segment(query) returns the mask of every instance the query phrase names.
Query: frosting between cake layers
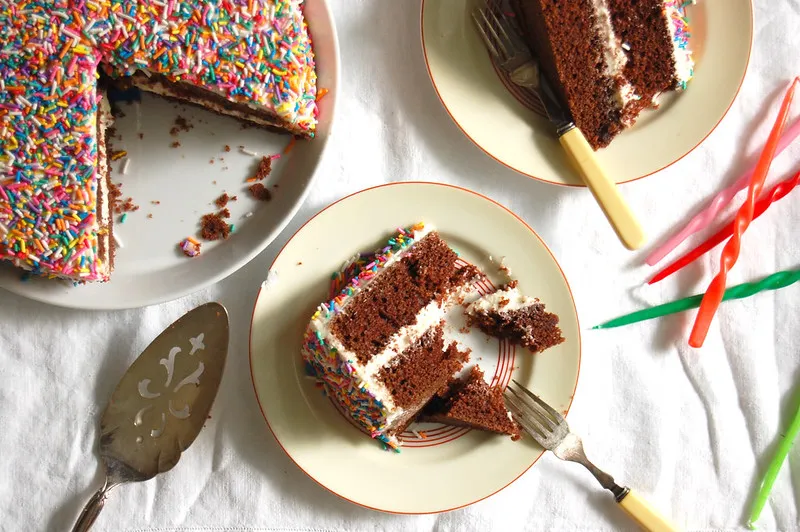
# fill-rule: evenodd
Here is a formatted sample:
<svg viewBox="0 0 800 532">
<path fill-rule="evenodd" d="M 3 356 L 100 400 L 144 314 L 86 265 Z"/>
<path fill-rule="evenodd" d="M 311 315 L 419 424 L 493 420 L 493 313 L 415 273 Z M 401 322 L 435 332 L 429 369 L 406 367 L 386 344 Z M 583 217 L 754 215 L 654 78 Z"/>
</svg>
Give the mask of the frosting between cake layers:
<svg viewBox="0 0 800 532">
<path fill-rule="evenodd" d="M 401 230 L 401 234 L 390 240 L 387 246 L 375 253 L 373 262 L 364 266 L 330 302 L 319 306 L 307 329 L 302 350 L 303 357 L 317 376 L 321 378 L 328 392 L 342 405 L 349 409 L 349 415 L 360 425 L 370 431 L 372 437 L 395 449 L 400 445 L 395 436 L 388 436 L 383 433 L 387 425 L 387 418 L 392 412 L 378 395 L 386 399 L 388 391 L 377 386 L 373 390 L 373 383 L 365 382 L 356 371 L 358 365 L 357 358 L 346 350 L 342 344 L 330 331 L 330 321 L 342 311 L 350 301 L 376 278 L 379 273 L 400 260 L 407 250 L 433 230 L 430 226 L 418 224 L 408 230 Z M 347 271 L 351 265 L 362 257 L 357 254 L 343 265 L 342 272 Z"/>
<path fill-rule="evenodd" d="M 615 81 L 618 85 L 615 94 L 620 108 L 624 108 L 629 102 L 640 99 L 633 86 L 624 75 L 624 69 L 628 60 L 623 50 L 619 39 L 614 31 L 607 0 L 591 0 L 595 15 L 595 28 L 603 44 L 602 52 L 605 65 L 604 74 Z"/>
<path fill-rule="evenodd" d="M 688 45 L 688 39 L 690 35 L 685 10 L 686 5 L 695 2 L 683 0 L 664 0 L 663 7 L 669 33 L 672 39 L 674 64 L 675 64 L 675 76 L 680 89 L 685 89 L 688 82 L 693 77 L 694 71 L 694 61 L 692 57 L 692 53 Z"/>
<path fill-rule="evenodd" d="M 516 286 L 515 287 L 498 290 L 490 294 L 483 296 L 479 299 L 468 305 L 466 311 L 468 313 L 479 311 L 509 312 L 522 309 L 537 303 L 536 299 L 522 294 Z"/>
</svg>

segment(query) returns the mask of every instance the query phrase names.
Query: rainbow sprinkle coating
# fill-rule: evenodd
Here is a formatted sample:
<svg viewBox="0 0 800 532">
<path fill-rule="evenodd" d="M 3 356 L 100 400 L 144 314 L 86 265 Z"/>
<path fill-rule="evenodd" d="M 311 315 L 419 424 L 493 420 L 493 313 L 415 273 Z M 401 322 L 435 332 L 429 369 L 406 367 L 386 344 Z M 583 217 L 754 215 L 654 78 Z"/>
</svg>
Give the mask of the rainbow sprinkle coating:
<svg viewBox="0 0 800 532">
<path fill-rule="evenodd" d="M 688 83 L 694 75 L 694 62 L 692 58 L 692 53 L 689 47 L 689 40 L 691 36 L 689 21 L 686 11 L 686 7 L 695 3 L 694 0 L 665 0 L 663 6 L 667 17 L 671 35 L 673 40 L 674 54 L 676 59 L 676 63 L 678 87 L 682 90 L 686 89 Z"/>
<path fill-rule="evenodd" d="M 353 368 L 354 360 L 345 360 L 336 349 L 328 344 L 322 335 L 310 324 L 305 334 L 302 355 L 311 374 L 322 381 L 326 393 L 341 405 L 358 426 L 388 449 L 398 451 L 399 443 L 395 437 L 385 434 L 387 409 L 370 391 L 366 383 L 360 381 Z M 340 270 L 332 275 L 330 300 L 320 305 L 311 320 L 312 324 L 320 317 L 330 318 L 341 312 L 347 300 L 353 296 L 385 267 L 392 258 L 408 249 L 415 243 L 414 234 L 424 229 L 424 224 L 420 223 L 406 229 L 398 228 L 398 234 L 389 240 L 386 246 L 372 254 L 358 254 Z"/>
<path fill-rule="evenodd" d="M 97 86 L 98 68 L 113 76 L 158 74 L 168 81 L 189 84 L 272 114 L 288 130 L 299 136 L 313 137 L 317 117 L 315 65 L 300 0 L 10 0 L 0 5 L 0 257 L 35 273 L 87 281 L 106 280 L 112 267 L 108 264 L 109 214 L 102 209 L 105 154 L 97 132 L 104 129 L 103 97 Z"/>
</svg>

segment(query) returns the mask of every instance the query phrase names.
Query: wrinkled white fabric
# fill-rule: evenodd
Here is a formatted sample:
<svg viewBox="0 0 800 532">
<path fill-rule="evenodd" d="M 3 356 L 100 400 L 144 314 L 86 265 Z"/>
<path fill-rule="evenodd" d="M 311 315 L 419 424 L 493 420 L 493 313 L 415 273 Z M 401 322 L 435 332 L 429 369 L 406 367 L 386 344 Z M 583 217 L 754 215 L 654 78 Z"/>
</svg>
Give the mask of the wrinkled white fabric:
<svg viewBox="0 0 800 532">
<path fill-rule="evenodd" d="M 584 332 L 581 376 L 570 417 L 571 428 L 583 436 L 591 458 L 626 484 L 634 487 L 680 526 L 692 530 L 740 530 L 758 478 L 797 401 L 800 343 L 800 285 L 721 306 L 703 350 L 693 352 L 686 345 L 693 312 L 610 331 L 587 331 L 588 327 L 641 306 L 704 290 L 717 268 L 719 249 L 657 287 L 640 287 L 650 269 L 640 266 L 644 254 L 627 252 L 618 243 L 588 191 L 544 185 L 499 166 L 470 143 L 452 123 L 436 98 L 424 67 L 419 36 L 419 2 L 391 0 L 330 0 L 340 35 L 343 80 L 333 144 L 305 206 L 272 246 L 249 265 L 219 284 L 178 301 L 139 310 L 116 312 L 77 312 L 50 307 L 0 291 L 0 530 L 68 530 L 83 503 L 102 481 L 95 454 L 98 417 L 116 383 L 135 356 L 168 324 L 196 305 L 216 298 L 230 309 L 232 341 L 226 372 L 207 427 L 173 471 L 149 482 L 115 490 L 95 529 L 114 531 L 168 531 L 633 530 L 633 526 L 584 469 L 547 455 L 514 485 L 479 504 L 444 515 L 388 516 L 346 503 L 317 485 L 289 461 L 268 431 L 256 404 L 247 362 L 249 322 L 257 290 L 273 257 L 291 234 L 316 211 L 344 195 L 383 182 L 414 179 L 441 181 L 474 189 L 506 205 L 527 221 L 548 242 L 570 281 Z M 655 241 L 751 164 L 771 126 L 785 82 L 800 71 L 799 2 L 756 2 L 755 42 L 749 71 L 737 100 L 720 126 L 697 150 L 665 171 L 622 188 Z M 757 279 L 776 270 L 800 267 L 800 197 L 789 195 L 750 227 L 729 284 Z M 800 449 L 793 449 L 759 525 L 768 530 L 797 530 L 800 486 Z M 779 156 L 767 182 L 771 183 L 800 168 L 800 143 Z M 378 489 L 392 489 L 390 478 Z"/>
</svg>

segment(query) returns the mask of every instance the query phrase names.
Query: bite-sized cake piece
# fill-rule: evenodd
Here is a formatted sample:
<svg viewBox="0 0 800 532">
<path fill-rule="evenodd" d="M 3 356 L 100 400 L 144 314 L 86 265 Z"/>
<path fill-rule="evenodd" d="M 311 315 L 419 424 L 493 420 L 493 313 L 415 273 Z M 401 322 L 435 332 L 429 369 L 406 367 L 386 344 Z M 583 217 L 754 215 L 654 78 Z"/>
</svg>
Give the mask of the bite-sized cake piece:
<svg viewBox="0 0 800 532">
<path fill-rule="evenodd" d="M 566 2 L 559 0 L 512 0 L 530 44 L 544 72 L 555 85 L 563 104 L 568 107 L 576 124 L 594 149 L 607 146 L 620 131 L 631 126 L 644 108 L 654 105 L 662 92 L 685 87 L 693 72 L 693 64 L 688 44 L 689 35 L 683 0 L 573 0 Z"/>
<path fill-rule="evenodd" d="M 370 259 L 356 258 L 371 261 L 356 270 L 355 275 L 339 295 L 320 306 L 307 328 L 302 355 L 316 377 L 323 382 L 328 393 L 366 432 L 394 449 L 400 444 L 395 436 L 410 423 L 419 411 L 463 364 L 468 356 L 444 336 L 443 321 L 448 311 L 473 292 L 473 282 L 479 271 L 471 266 L 459 267 L 456 254 L 436 232 L 420 224 L 402 231 Z M 343 270 L 353 270 L 349 264 Z"/>
<path fill-rule="evenodd" d="M 448 425 L 463 426 L 503 434 L 511 435 L 513 439 L 520 439 L 520 428 L 506 408 L 503 398 L 503 388 L 490 386 L 485 380 L 483 372 L 478 366 L 474 366 L 464 380 L 455 379 L 451 381 L 446 389 L 441 391 L 425 408 L 420 417 L 421 421 L 442 423 Z"/>
<path fill-rule="evenodd" d="M 108 163 L 104 140 L 109 122 L 103 109 L 106 100 L 97 82 L 99 70 L 113 77 L 127 77 L 144 89 L 202 105 L 216 111 L 311 138 L 316 126 L 316 77 L 309 35 L 302 15 L 302 0 L 225 0 L 216 3 L 199 0 L 86 0 L 16 0 L 0 3 L 0 220 L 0 257 L 35 273 L 83 282 L 107 280 L 111 272 L 113 255 L 108 188 Z"/>
<path fill-rule="evenodd" d="M 564 342 L 557 315 L 546 311 L 544 305 L 537 299 L 522 295 L 517 286 L 517 281 L 513 281 L 504 287 L 469 304 L 466 308 L 467 321 L 470 326 L 476 326 L 488 335 L 498 338 L 503 338 L 537 353 Z"/>
</svg>

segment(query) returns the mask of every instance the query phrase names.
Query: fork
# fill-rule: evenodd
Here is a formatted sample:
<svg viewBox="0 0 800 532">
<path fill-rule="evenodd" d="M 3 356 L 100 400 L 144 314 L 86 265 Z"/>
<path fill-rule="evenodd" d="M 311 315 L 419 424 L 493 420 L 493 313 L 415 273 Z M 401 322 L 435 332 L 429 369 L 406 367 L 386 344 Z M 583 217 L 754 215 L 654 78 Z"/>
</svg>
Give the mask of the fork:
<svg viewBox="0 0 800 532">
<path fill-rule="evenodd" d="M 613 181 L 603 169 L 581 131 L 576 126 L 569 112 L 563 108 L 546 76 L 542 75 L 535 59 L 526 43 L 522 40 L 520 30 L 508 16 L 496 13 L 498 8 L 489 6 L 485 1 L 480 1 L 481 6 L 472 11 L 473 20 L 486 48 L 496 64 L 507 73 L 513 83 L 528 90 L 533 99 L 535 111 L 545 115 L 555 127 L 561 145 L 571 163 L 592 193 L 621 241 L 629 249 L 637 249 L 647 241 L 643 230 Z"/>
<path fill-rule="evenodd" d="M 610 491 L 624 511 L 645 530 L 656 532 L 675 531 L 679 529 L 673 525 L 637 493 L 617 484 L 611 476 L 598 468 L 586 457 L 580 437 L 570 431 L 567 421 L 563 416 L 540 398 L 513 379 L 504 392 L 504 399 L 515 421 L 544 448 L 554 453 L 559 459 L 578 463 L 586 467 L 604 488 Z"/>
</svg>

